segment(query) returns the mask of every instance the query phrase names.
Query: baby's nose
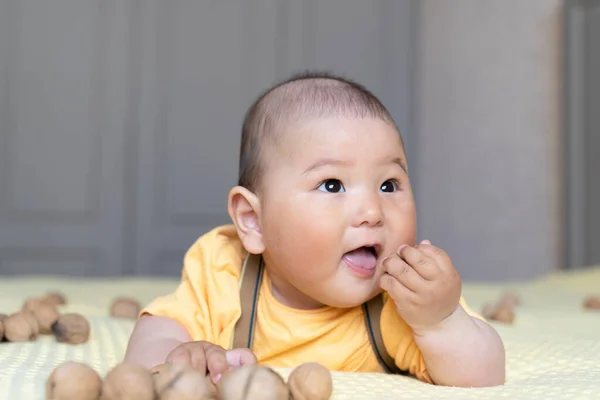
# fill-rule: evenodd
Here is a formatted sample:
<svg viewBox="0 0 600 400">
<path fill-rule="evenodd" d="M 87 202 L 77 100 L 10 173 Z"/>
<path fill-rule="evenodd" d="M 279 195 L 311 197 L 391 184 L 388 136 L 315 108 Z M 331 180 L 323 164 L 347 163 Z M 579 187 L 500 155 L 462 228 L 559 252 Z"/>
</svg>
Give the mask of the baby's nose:
<svg viewBox="0 0 600 400">
<path fill-rule="evenodd" d="M 356 209 L 355 220 L 354 225 L 359 226 L 379 226 L 382 222 L 383 214 L 381 204 L 377 196 L 371 196 L 365 196 L 363 200 L 358 204 L 358 208 Z"/>
</svg>

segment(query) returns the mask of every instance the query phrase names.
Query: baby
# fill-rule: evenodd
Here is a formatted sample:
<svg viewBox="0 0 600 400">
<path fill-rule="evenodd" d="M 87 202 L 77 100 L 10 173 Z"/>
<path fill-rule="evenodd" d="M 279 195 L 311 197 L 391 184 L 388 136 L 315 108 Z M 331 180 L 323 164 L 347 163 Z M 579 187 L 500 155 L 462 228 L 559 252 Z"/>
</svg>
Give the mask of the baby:
<svg viewBox="0 0 600 400">
<path fill-rule="evenodd" d="M 181 281 L 174 293 L 155 299 L 142 311 L 128 344 L 125 361 L 151 367 L 165 362 L 187 364 L 205 371 L 216 382 L 228 368 L 254 363 L 290 368 L 304 362 L 316 361 L 336 371 L 406 373 L 431 384 L 470 387 L 501 385 L 505 379 L 505 355 L 502 341 L 494 329 L 468 307 L 461 295 L 461 279 L 446 252 L 425 239 L 417 243 L 415 206 L 402 138 L 389 112 L 373 94 L 357 83 L 327 74 L 312 73 L 293 77 L 267 90 L 250 108 L 243 123 L 238 184 L 230 190 L 227 208 L 233 224 L 217 227 L 199 238 L 185 254 Z"/>
</svg>

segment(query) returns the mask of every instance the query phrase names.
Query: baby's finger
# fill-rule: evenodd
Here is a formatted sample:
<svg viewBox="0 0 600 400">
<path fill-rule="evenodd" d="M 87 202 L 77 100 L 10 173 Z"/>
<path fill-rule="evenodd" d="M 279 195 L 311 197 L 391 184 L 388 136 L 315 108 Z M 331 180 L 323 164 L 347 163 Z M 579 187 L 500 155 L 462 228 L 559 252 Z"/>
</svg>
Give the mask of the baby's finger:
<svg viewBox="0 0 600 400">
<path fill-rule="evenodd" d="M 207 368 L 207 364 L 205 351 L 204 347 L 200 346 L 190 346 L 190 352 L 191 366 L 196 369 L 206 374 Z"/>
<path fill-rule="evenodd" d="M 433 259 L 432 259 L 422 252 L 417 248 L 410 246 L 404 246 L 398 252 L 401 258 L 421 277 L 426 280 L 433 280 L 439 273 L 439 268 Z"/>
<path fill-rule="evenodd" d="M 226 352 L 226 358 L 229 365 L 234 367 L 238 367 L 243 365 L 252 364 L 257 364 L 257 359 L 250 349 L 242 348 L 233 349 Z"/>
<path fill-rule="evenodd" d="M 222 374 L 227 371 L 229 367 L 226 356 L 226 351 L 221 347 L 216 345 L 206 348 L 206 366 L 207 370 L 210 375 L 213 382 L 216 383 L 220 379 Z"/>
<path fill-rule="evenodd" d="M 445 251 L 440 248 L 430 244 L 428 245 L 419 245 L 418 248 L 421 252 L 436 262 L 437 265 L 442 268 L 447 265 L 451 265 L 452 262 L 449 256 Z"/>
<path fill-rule="evenodd" d="M 393 256 L 383 261 L 384 270 L 390 275 L 396 279 L 404 286 L 412 292 L 418 292 L 423 288 L 424 280 L 411 266 L 398 256 Z"/>
<path fill-rule="evenodd" d="M 398 307 L 400 305 L 404 307 L 410 304 L 414 304 L 416 300 L 417 294 L 398 282 L 396 278 L 386 273 L 384 273 L 380 279 L 380 287 L 387 292 L 394 301 Z"/>
<path fill-rule="evenodd" d="M 168 354 L 166 358 L 165 363 L 171 364 L 186 365 L 191 366 L 192 364 L 191 355 L 188 349 L 183 346 L 179 346 L 173 350 Z"/>
</svg>

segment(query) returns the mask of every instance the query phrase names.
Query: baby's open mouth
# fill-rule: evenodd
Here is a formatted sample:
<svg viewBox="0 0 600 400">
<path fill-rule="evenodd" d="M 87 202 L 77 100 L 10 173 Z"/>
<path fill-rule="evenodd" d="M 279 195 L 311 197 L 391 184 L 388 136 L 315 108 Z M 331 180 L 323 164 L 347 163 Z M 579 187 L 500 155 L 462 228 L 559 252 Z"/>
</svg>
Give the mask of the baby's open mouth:
<svg viewBox="0 0 600 400">
<path fill-rule="evenodd" d="M 374 271 L 377 265 L 378 249 L 376 246 L 363 246 L 344 254 L 342 259 L 351 267 L 355 269 L 366 271 Z"/>
</svg>

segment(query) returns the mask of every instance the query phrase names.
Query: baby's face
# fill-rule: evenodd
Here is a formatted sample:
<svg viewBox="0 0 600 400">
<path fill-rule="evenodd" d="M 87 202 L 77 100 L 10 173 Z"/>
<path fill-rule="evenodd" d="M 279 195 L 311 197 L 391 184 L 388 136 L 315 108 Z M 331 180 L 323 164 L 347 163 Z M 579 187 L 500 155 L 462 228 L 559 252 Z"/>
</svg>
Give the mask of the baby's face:
<svg viewBox="0 0 600 400">
<path fill-rule="evenodd" d="M 325 305 L 344 307 L 359 305 L 380 291 L 379 280 L 383 272 L 381 262 L 387 256 L 394 254 L 402 243 L 416 244 L 416 215 L 413 195 L 407 173 L 404 169 L 406 160 L 400 137 L 392 125 L 377 119 L 350 119 L 328 118 L 312 120 L 293 127 L 264 154 L 266 171 L 262 178 L 260 221 L 265 248 L 263 255 L 274 284 L 274 294 L 283 303 L 294 308 L 315 308 Z"/>
</svg>

